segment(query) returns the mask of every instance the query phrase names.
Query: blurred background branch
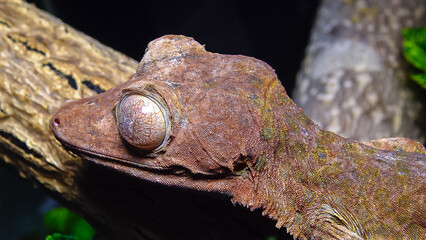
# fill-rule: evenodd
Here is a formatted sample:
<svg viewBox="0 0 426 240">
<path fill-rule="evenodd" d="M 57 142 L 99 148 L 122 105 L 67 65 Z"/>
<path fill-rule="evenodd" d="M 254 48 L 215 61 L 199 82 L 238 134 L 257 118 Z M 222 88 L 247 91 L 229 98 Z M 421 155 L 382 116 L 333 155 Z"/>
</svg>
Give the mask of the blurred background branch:
<svg viewBox="0 0 426 240">
<path fill-rule="evenodd" d="M 348 0 L 344 1 L 324 0 L 320 7 L 302 68 L 298 75 L 293 98 L 297 104 L 303 108 L 308 116 L 324 128 L 347 137 L 366 141 L 372 139 L 388 137 L 407 137 L 423 142 L 425 135 L 424 107 L 425 93 L 409 79 L 410 66 L 404 58 L 402 48 L 402 30 L 411 27 L 422 27 L 426 22 L 426 2 L 421 0 L 379 1 L 381 0 L 359 1 Z"/>
</svg>

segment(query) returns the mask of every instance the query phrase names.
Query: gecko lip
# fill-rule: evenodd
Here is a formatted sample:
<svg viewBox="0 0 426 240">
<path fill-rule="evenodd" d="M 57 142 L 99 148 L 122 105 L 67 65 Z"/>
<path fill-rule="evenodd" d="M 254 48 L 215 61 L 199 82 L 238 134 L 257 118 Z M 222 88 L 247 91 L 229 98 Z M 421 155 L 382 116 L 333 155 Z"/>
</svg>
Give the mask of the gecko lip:
<svg viewBox="0 0 426 240">
<path fill-rule="evenodd" d="M 152 174 L 153 172 L 164 175 L 189 176 L 193 179 L 219 179 L 225 177 L 230 177 L 233 173 L 227 172 L 220 174 L 200 174 L 194 173 L 189 169 L 174 165 L 165 167 L 156 165 L 153 164 L 159 161 L 148 161 L 150 160 L 154 160 L 154 157 L 147 157 L 142 160 L 138 161 L 131 161 L 125 158 L 119 157 L 114 157 L 100 153 L 95 152 L 89 149 L 81 148 L 76 148 L 73 144 L 62 138 L 58 132 L 58 128 L 60 125 L 60 120 L 55 116 L 51 119 L 50 124 L 52 130 L 55 134 L 55 136 L 64 148 L 73 152 L 84 159 L 97 164 L 108 166 L 116 166 L 112 168 L 117 168 L 118 163 L 120 169 L 126 169 L 126 171 L 132 171 L 129 169 L 136 168 L 144 171 L 145 176 L 147 174 Z M 148 180 L 153 181 L 148 176 Z"/>
<path fill-rule="evenodd" d="M 152 170 L 163 171 L 168 169 L 152 165 L 148 165 L 141 162 L 138 163 L 129 161 L 127 159 L 108 156 L 109 155 L 105 155 L 98 153 L 96 153 L 90 150 L 81 148 L 76 148 L 71 145 L 73 144 L 70 144 L 63 140 L 57 137 L 58 141 L 62 144 L 63 147 L 73 152 L 79 156 L 97 163 L 99 162 L 94 159 L 99 159 L 120 163 L 120 164 L 124 163 L 128 165 L 148 170 Z"/>
</svg>

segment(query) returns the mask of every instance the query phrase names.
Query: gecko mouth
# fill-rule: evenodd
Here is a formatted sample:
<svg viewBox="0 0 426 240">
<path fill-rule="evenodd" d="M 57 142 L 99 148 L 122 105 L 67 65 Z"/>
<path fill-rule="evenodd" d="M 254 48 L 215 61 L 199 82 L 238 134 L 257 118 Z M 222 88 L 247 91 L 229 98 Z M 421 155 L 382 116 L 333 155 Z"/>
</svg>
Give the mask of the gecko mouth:
<svg viewBox="0 0 426 240">
<path fill-rule="evenodd" d="M 192 173 L 189 169 L 176 165 L 165 167 L 156 166 L 134 162 L 121 158 L 117 158 L 108 156 L 101 154 L 95 153 L 89 150 L 81 149 L 76 150 L 78 151 L 73 150 L 77 155 L 90 162 L 94 163 L 98 165 L 102 165 L 119 171 L 123 171 L 139 172 L 137 175 L 140 177 L 147 177 L 150 181 L 150 177 L 147 175 L 153 174 L 158 177 L 159 176 L 177 176 L 185 178 L 190 178 L 194 180 L 205 180 L 212 179 L 210 180 L 219 179 L 230 178 L 235 176 L 232 172 L 228 172 L 220 174 L 213 174 L 209 175 L 196 173 Z M 63 146 L 68 149 L 67 144 L 63 142 Z M 132 171 L 135 167 L 139 171 Z"/>
<path fill-rule="evenodd" d="M 128 153 L 129 154 L 138 160 L 131 160 L 127 159 L 129 155 L 124 158 L 118 157 L 96 152 L 88 148 L 76 147 L 76 145 L 61 137 L 61 133 L 58 130 L 59 118 L 53 117 L 50 124 L 53 132 L 56 138 L 64 148 L 73 153 L 90 162 L 108 167 L 120 171 L 126 170 L 124 171 L 139 172 L 138 176 L 143 178 L 147 174 L 153 174 L 157 176 L 162 176 L 166 175 L 188 177 L 192 179 L 218 179 L 229 178 L 235 176 L 231 171 L 222 171 L 219 175 L 218 173 L 204 174 L 191 172 L 191 170 L 179 165 L 161 166 L 157 165 L 157 163 L 161 162 L 161 158 L 160 154 L 154 153 L 142 153 L 137 149 L 127 145 Z"/>
</svg>

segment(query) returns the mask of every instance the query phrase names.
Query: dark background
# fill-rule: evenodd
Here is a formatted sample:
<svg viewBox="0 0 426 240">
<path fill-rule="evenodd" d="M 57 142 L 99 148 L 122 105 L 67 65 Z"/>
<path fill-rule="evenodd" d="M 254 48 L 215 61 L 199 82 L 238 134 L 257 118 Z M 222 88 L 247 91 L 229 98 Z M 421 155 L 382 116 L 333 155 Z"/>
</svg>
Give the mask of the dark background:
<svg viewBox="0 0 426 240">
<path fill-rule="evenodd" d="M 226 54 L 240 54 L 254 57 L 264 61 L 273 67 L 289 92 L 292 88 L 295 76 L 302 60 L 319 0 L 273 1 L 249 0 L 245 1 L 220 0 L 168 1 L 163 0 L 145 1 L 91 1 L 75 0 L 71 1 L 39 0 L 34 2 L 36 6 L 49 12 L 56 16 L 66 23 L 107 45 L 139 61 L 142 57 L 148 42 L 166 34 L 180 34 L 192 37 L 199 42 L 206 45 L 208 51 Z"/>
<path fill-rule="evenodd" d="M 195 38 L 200 44 L 205 44 L 208 51 L 227 54 L 240 54 L 254 57 L 264 61 L 273 67 L 290 95 L 294 84 L 295 77 L 302 61 L 319 0 L 278 1 L 215 1 L 211 0 L 185 1 L 124 1 L 40 0 L 30 2 L 56 16 L 66 23 L 107 45 L 139 61 L 142 57 L 145 49 L 149 41 L 166 34 L 181 34 Z M 42 231 L 42 215 L 46 210 L 55 205 L 54 201 L 48 199 L 41 190 L 34 190 L 32 186 L 14 174 L 2 162 L 0 169 L 0 239 L 44 239 Z"/>
</svg>

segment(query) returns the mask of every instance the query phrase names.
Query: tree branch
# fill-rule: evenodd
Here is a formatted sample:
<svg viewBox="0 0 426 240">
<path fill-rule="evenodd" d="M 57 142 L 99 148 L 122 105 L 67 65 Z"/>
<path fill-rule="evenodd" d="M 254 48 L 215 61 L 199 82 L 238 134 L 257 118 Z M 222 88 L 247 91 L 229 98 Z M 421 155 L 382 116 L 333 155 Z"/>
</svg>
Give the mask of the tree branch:
<svg viewBox="0 0 426 240">
<path fill-rule="evenodd" d="M 421 25 L 426 21 L 426 2 L 421 0 L 385 1 L 344 1 L 324 0 L 319 9 L 317 18 L 302 68 L 298 75 L 297 84 L 294 94 L 294 99 L 297 104 L 304 109 L 306 114 L 323 127 L 338 134 L 348 137 L 365 141 L 377 138 L 401 136 L 423 141 L 425 136 L 424 108 L 413 90 L 416 86 L 408 80 L 409 67 L 403 58 L 401 29 Z"/>
<path fill-rule="evenodd" d="M 95 40 L 75 30 L 54 17 L 20 0 L 0 1 L 0 159 L 13 166 L 21 176 L 44 188 L 54 198 L 85 217 L 99 232 L 113 239 L 260 239 L 273 235 L 290 237 L 282 230 L 274 229 L 274 222 L 261 216 L 259 212 L 253 213 L 242 207 L 232 205 L 227 197 L 181 190 L 139 181 L 98 166 L 91 165 L 64 149 L 55 139 L 49 128 L 50 117 L 65 100 L 87 97 L 102 92 L 126 80 L 136 71 L 137 62 L 101 44 Z"/>
</svg>

